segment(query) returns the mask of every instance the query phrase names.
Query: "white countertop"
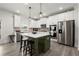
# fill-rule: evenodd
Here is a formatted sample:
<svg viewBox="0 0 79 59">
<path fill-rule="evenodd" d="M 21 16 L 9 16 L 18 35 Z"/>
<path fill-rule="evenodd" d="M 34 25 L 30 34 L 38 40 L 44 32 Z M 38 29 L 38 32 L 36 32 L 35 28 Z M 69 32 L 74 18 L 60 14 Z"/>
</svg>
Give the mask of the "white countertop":
<svg viewBox="0 0 79 59">
<path fill-rule="evenodd" d="M 33 38 L 37 38 L 49 35 L 49 32 L 38 32 L 35 34 L 34 34 L 31 32 L 27 33 L 21 33 L 22 36 L 32 37 Z"/>
</svg>

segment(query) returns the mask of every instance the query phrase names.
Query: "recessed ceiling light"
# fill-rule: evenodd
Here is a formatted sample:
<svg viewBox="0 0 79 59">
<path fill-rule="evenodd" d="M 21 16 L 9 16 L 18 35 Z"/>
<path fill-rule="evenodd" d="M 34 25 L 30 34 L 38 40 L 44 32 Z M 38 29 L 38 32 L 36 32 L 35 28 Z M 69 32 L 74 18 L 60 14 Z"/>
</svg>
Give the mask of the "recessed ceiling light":
<svg viewBox="0 0 79 59">
<path fill-rule="evenodd" d="M 63 7 L 59 7 L 59 10 L 63 10 Z"/>
<path fill-rule="evenodd" d="M 20 10 L 16 10 L 17 13 L 20 13 Z"/>
</svg>

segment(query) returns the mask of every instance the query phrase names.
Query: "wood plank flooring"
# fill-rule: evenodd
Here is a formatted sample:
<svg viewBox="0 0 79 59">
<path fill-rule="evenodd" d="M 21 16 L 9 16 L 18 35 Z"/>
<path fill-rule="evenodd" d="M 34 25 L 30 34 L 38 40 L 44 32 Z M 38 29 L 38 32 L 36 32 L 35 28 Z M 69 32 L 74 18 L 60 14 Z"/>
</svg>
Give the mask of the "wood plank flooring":
<svg viewBox="0 0 79 59">
<path fill-rule="evenodd" d="M 49 49 L 46 53 L 39 55 L 42 56 L 79 56 L 79 50 L 78 52 L 77 48 L 75 48 L 63 45 L 57 43 L 53 41 L 51 41 L 51 46 L 50 51 Z M 17 43 L 16 44 L 14 43 L 10 43 L 8 44 L 0 45 L 0 56 L 21 56 L 21 52 L 19 52 L 19 45 L 21 44 Z"/>
<path fill-rule="evenodd" d="M 51 47 L 49 51 L 42 55 L 45 56 L 79 56 L 79 50 L 78 52 L 77 48 L 67 46 L 60 44 L 57 43 L 53 41 L 51 41 Z"/>
</svg>

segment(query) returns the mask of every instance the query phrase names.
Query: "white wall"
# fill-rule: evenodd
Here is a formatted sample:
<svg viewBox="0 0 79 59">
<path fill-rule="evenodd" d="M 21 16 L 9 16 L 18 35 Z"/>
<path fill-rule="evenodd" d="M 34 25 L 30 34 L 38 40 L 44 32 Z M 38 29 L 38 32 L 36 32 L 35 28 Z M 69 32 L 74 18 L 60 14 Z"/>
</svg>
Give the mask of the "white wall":
<svg viewBox="0 0 79 59">
<path fill-rule="evenodd" d="M 27 25 L 27 23 L 30 23 L 28 22 L 27 22 L 25 17 L 18 15 L 15 14 L 15 15 L 12 13 L 5 11 L 0 10 L 0 14 L 1 26 L 1 35 L 0 44 L 7 43 L 9 42 L 9 38 L 8 35 L 14 34 L 13 23 L 13 19 L 14 21 L 14 25 L 15 27 L 19 27 Z M 14 15 L 14 19 L 13 17 Z"/>
<path fill-rule="evenodd" d="M 78 38 L 79 40 L 78 36 L 79 38 L 78 34 L 79 30 L 79 26 L 78 15 L 78 11 L 79 13 L 78 9 L 78 5 L 77 5 L 74 7 L 75 11 L 74 9 L 74 14 L 75 26 L 75 47 L 78 47 Z"/>
<path fill-rule="evenodd" d="M 75 10 L 76 15 L 75 13 L 76 17 L 76 21 L 77 19 L 76 23 L 77 29 L 76 34 L 77 32 L 76 38 L 78 38 L 77 43 L 78 41 L 78 51 L 79 49 L 79 4 L 77 4 L 76 8 L 75 6 L 76 12 Z"/>
<path fill-rule="evenodd" d="M 0 13 L 1 23 L 1 35 L 0 44 L 9 42 L 8 34 L 9 35 L 13 33 L 13 14 L 12 14 L 8 12 L 2 11 L 0 9 Z"/>
</svg>

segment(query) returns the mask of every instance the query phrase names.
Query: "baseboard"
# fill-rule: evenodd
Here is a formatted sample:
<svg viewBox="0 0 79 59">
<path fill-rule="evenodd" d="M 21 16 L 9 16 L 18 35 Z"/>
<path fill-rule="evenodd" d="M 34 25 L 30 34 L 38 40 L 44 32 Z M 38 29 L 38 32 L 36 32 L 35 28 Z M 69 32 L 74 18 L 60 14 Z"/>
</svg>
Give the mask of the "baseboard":
<svg viewBox="0 0 79 59">
<path fill-rule="evenodd" d="M 0 45 L 9 43 L 9 41 L 7 40 L 0 40 Z"/>
</svg>

